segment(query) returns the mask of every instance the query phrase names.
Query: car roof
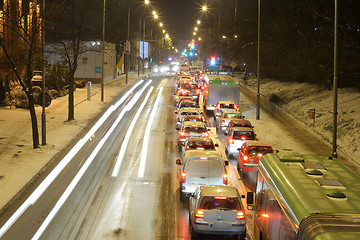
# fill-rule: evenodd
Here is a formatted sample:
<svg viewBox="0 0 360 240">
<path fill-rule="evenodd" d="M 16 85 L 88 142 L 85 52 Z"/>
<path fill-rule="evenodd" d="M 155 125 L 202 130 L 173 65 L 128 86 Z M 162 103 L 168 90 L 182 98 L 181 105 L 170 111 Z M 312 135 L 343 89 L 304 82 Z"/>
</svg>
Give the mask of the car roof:
<svg viewBox="0 0 360 240">
<path fill-rule="evenodd" d="M 190 93 L 192 92 L 186 89 L 182 89 L 184 90 L 178 90 L 177 94 L 181 93 L 182 92 L 186 92 Z"/>
<path fill-rule="evenodd" d="M 234 127 L 230 129 L 233 131 L 252 131 L 253 133 L 253 129 L 249 127 Z"/>
<path fill-rule="evenodd" d="M 218 101 L 217 104 L 236 104 L 232 101 Z"/>
<path fill-rule="evenodd" d="M 253 146 L 266 146 L 271 147 L 271 145 L 265 142 L 257 141 L 248 140 L 244 142 L 250 147 Z"/>
<path fill-rule="evenodd" d="M 223 158 L 221 154 L 217 151 L 199 150 L 194 150 L 192 151 L 187 151 L 186 150 L 184 159 L 195 158 L 206 157 L 208 158 L 219 159 L 223 160 Z"/>
<path fill-rule="evenodd" d="M 228 186 L 218 185 L 202 185 L 204 186 L 200 186 L 201 193 L 200 194 L 201 197 L 210 196 L 224 196 L 228 197 L 235 198 L 239 197 L 239 194 L 235 187 L 227 185 Z"/>
<path fill-rule="evenodd" d="M 235 123 L 247 123 L 251 124 L 252 123 L 248 120 L 240 119 L 232 119 L 234 120 L 230 120 L 233 121 Z"/>
<path fill-rule="evenodd" d="M 184 121 L 183 125 L 185 126 L 183 127 L 188 126 L 195 125 L 199 126 L 203 126 L 206 127 L 206 123 L 202 122 L 194 121 Z"/>
<path fill-rule="evenodd" d="M 190 141 L 202 142 L 206 142 L 210 141 L 213 142 L 211 138 L 197 137 L 191 137 L 187 139 L 188 143 Z"/>
<path fill-rule="evenodd" d="M 200 108 L 190 107 L 184 107 L 183 109 L 182 107 L 180 111 L 183 112 L 184 111 L 193 112 L 197 111 L 200 112 Z"/>
<path fill-rule="evenodd" d="M 201 119 L 202 121 L 202 116 L 200 115 L 186 115 L 184 118 L 184 122 L 185 120 L 186 119 Z"/>
</svg>

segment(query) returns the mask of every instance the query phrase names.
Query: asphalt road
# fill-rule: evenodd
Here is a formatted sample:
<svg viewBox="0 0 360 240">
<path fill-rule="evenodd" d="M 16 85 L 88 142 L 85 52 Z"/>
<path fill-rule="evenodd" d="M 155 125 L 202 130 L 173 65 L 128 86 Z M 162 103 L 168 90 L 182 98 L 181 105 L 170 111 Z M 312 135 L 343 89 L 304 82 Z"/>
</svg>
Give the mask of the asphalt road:
<svg viewBox="0 0 360 240">
<path fill-rule="evenodd" d="M 41 196 L 38 200 L 28 206 L 1 239 L 149 239 L 190 239 L 188 217 L 188 203 L 179 199 L 179 185 L 177 177 L 177 166 L 174 161 L 180 157 L 177 145 L 177 132 L 175 128 L 175 117 L 172 99 L 175 88 L 174 76 L 151 76 L 152 82 L 144 89 L 147 79 L 137 87 L 111 114 L 107 119 L 91 137 Z M 230 184 L 236 186 L 241 194 L 254 190 L 255 186 L 252 179 L 241 180 L 236 169 L 236 163 L 234 159 L 230 159 L 230 164 L 227 168 Z M 305 135 L 304 130 L 296 122 L 285 118 L 284 113 L 276 112 L 273 116 L 273 120 L 284 125 L 284 133 L 295 138 L 300 134 Z M 218 150 L 225 155 L 224 146 L 224 136 L 216 134 L 214 119 L 207 116 L 207 123 L 211 130 L 210 135 L 219 145 Z M 253 95 L 242 93 L 242 109 L 253 110 L 255 106 Z M 160 85 L 163 88 L 150 130 L 150 135 L 146 134 L 147 125 L 152 111 L 156 104 L 156 100 L 160 91 Z M 252 228 L 253 212 L 248 210 L 247 239 L 253 239 Z M 231 239 L 230 237 L 203 235 L 198 239 Z M 126 110 L 136 97 L 136 92 L 143 90 L 133 108 Z M 311 151 L 317 152 L 319 147 L 306 141 L 306 147 Z M 146 135 L 149 139 L 147 153 L 143 156 L 142 151 Z M 264 104 L 264 111 L 275 113 L 268 105 Z M 114 171 L 119 159 L 123 159 L 118 170 Z M 82 178 L 78 176 L 79 172 L 83 172 Z M 132 129 L 132 122 L 134 124 L 130 136 L 128 132 Z M 128 139 L 128 146 L 123 148 Z M 303 138 L 308 140 L 310 135 Z M 122 119 L 116 123 L 121 115 Z M 299 138 L 295 141 L 304 141 Z M 73 191 L 68 190 L 73 186 Z M 142 165 L 144 158 L 146 163 Z M 243 203 L 246 209 L 245 199 Z M 137 114 L 139 118 L 135 121 Z M 78 182 L 74 184 L 76 178 Z"/>
</svg>

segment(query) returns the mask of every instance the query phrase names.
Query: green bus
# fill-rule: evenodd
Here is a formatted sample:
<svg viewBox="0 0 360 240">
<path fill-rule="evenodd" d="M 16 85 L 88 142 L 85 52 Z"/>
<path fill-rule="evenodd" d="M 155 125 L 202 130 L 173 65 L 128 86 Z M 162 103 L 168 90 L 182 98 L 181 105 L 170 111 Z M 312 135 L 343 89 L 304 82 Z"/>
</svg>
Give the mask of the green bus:
<svg viewBox="0 0 360 240">
<path fill-rule="evenodd" d="M 360 239 L 360 177 L 335 158 L 331 158 L 323 156 L 300 154 L 292 150 L 280 150 L 275 153 L 270 153 L 263 156 L 259 162 L 255 200 L 254 227 L 255 239 L 297 240 L 329 240 Z"/>
</svg>

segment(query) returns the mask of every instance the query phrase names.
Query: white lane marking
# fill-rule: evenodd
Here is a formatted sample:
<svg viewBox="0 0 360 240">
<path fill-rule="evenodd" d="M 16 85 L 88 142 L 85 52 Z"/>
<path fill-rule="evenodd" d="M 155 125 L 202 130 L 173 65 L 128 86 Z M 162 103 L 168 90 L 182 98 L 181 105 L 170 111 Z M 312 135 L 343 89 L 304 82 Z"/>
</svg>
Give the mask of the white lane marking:
<svg viewBox="0 0 360 240">
<path fill-rule="evenodd" d="M 149 118 L 144 135 L 144 137 L 141 154 L 138 172 L 138 177 L 143 179 L 145 170 L 146 163 L 148 146 L 149 142 L 150 134 L 152 123 L 156 113 L 158 105 L 159 105 L 161 95 L 163 90 L 163 86 L 161 86 L 156 99 L 154 106 Z"/>
<path fill-rule="evenodd" d="M 85 162 L 69 185 L 64 192 L 42 224 L 35 234 L 32 238 L 32 240 L 39 239 L 57 213 L 63 205 L 79 182 L 94 159 L 111 134 L 117 126 L 127 111 L 128 107 L 125 107 L 116 119 L 111 127 L 103 138 L 99 142 L 89 157 Z M 142 93 L 149 84 L 147 84 L 137 93 L 141 92 Z"/>
<path fill-rule="evenodd" d="M 105 121 L 110 115 L 114 111 L 124 102 L 134 89 L 140 85 L 145 80 L 140 80 L 129 90 L 124 94 L 122 98 L 118 100 L 115 104 L 110 106 L 108 109 L 83 138 L 79 140 L 76 144 L 50 173 L 24 202 L 0 229 L 0 239 L 16 221 L 26 210 L 30 206 L 34 204 L 41 196 L 72 159 L 85 144 L 87 141 L 92 139 L 92 137 L 98 129 Z"/>
<path fill-rule="evenodd" d="M 127 132 L 122 143 L 121 148 L 114 167 L 111 177 L 117 177 L 127 148 L 132 132 L 138 119 L 150 96 L 150 95 L 154 88 L 152 85 L 146 96 L 143 102 L 136 113 L 136 114 L 132 120 Z M 152 80 L 151 80 L 147 83 L 150 84 Z M 140 93 L 138 97 L 140 97 L 141 94 Z"/>
</svg>

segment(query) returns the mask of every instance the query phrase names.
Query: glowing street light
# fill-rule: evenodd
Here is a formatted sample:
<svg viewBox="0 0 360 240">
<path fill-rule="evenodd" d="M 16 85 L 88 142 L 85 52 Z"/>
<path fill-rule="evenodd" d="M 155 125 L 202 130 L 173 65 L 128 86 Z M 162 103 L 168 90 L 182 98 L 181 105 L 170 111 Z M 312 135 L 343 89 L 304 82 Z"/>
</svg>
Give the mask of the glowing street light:
<svg viewBox="0 0 360 240">
<path fill-rule="evenodd" d="M 194 37 L 196 34 L 196 32 L 193 32 Z"/>
<path fill-rule="evenodd" d="M 198 40 L 201 41 L 201 37 L 199 37 Z"/>
<path fill-rule="evenodd" d="M 156 15 L 157 14 L 155 10 L 153 10 L 152 13 L 154 15 Z"/>
<path fill-rule="evenodd" d="M 164 30 L 161 31 L 164 33 L 166 33 L 166 31 Z"/>
<path fill-rule="evenodd" d="M 154 16 L 155 19 L 158 19 L 158 15 L 156 13 Z"/>
<path fill-rule="evenodd" d="M 196 31 L 199 29 L 196 27 L 193 29 Z"/>
<path fill-rule="evenodd" d="M 234 37 L 237 38 L 239 36 L 235 35 Z"/>
<path fill-rule="evenodd" d="M 201 23 L 201 21 L 199 20 L 197 20 L 197 24 L 200 25 Z"/>
<path fill-rule="evenodd" d="M 161 23 L 159 23 L 160 27 L 163 27 L 163 23 L 159 22 Z"/>
<path fill-rule="evenodd" d="M 207 6 L 205 5 L 203 6 L 202 7 L 202 11 L 206 12 L 207 10 Z"/>
<path fill-rule="evenodd" d="M 224 35 L 221 37 L 224 39 L 226 39 L 226 36 Z"/>
<path fill-rule="evenodd" d="M 165 38 L 167 38 L 168 40 L 169 36 L 168 33 L 167 35 L 166 33 Z"/>
<path fill-rule="evenodd" d="M 150 3 L 150 1 L 149 0 L 145 0 L 145 3 L 146 5 Z"/>
</svg>

